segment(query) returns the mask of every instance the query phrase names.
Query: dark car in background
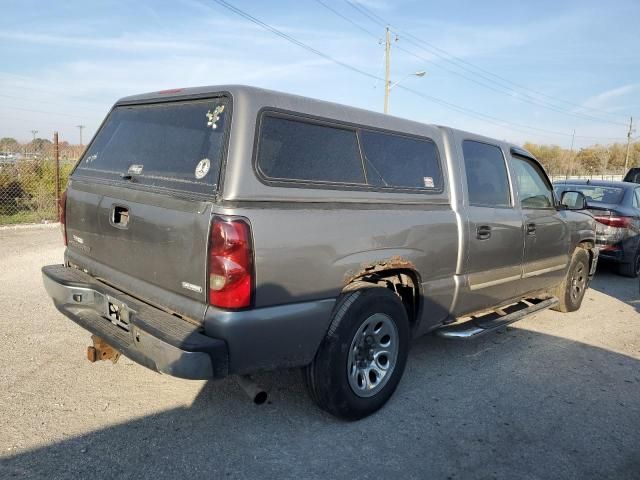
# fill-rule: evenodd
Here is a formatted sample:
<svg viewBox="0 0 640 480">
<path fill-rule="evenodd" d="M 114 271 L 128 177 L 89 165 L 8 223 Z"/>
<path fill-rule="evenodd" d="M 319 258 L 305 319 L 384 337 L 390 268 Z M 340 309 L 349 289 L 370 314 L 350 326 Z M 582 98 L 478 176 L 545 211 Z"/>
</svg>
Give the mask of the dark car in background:
<svg viewBox="0 0 640 480">
<path fill-rule="evenodd" d="M 636 183 L 640 184 L 640 167 L 634 167 L 629 170 L 625 176 L 623 180 L 623 181 L 628 182 Z"/>
<path fill-rule="evenodd" d="M 570 179 L 555 182 L 554 187 L 559 198 L 564 191 L 577 191 L 583 193 L 587 200 L 589 210 L 593 215 L 596 221 L 596 244 L 599 248 L 599 258 L 603 261 L 611 261 L 618 264 L 618 270 L 621 275 L 635 278 L 640 276 L 640 184 L 632 183 L 627 181 L 579 180 Z"/>
</svg>

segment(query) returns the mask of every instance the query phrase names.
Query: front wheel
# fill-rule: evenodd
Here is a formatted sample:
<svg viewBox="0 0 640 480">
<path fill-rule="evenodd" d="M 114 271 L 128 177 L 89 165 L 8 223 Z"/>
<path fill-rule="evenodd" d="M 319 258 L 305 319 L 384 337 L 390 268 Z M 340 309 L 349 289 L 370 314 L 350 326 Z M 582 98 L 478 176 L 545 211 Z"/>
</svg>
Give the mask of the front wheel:
<svg viewBox="0 0 640 480">
<path fill-rule="evenodd" d="M 577 248 L 572 257 L 564 281 L 556 288 L 556 295 L 559 300 L 559 304 L 553 309 L 563 312 L 570 312 L 577 311 L 580 307 L 589 284 L 589 255 L 585 249 Z"/>
<path fill-rule="evenodd" d="M 311 365 L 306 367 L 305 376 L 310 395 L 320 407 L 338 417 L 353 420 L 362 418 L 373 413 L 383 406 L 395 391 L 405 368 L 408 353 L 410 332 L 407 313 L 398 296 L 390 290 L 374 285 L 346 294 L 338 301 L 328 332 Z"/>
</svg>

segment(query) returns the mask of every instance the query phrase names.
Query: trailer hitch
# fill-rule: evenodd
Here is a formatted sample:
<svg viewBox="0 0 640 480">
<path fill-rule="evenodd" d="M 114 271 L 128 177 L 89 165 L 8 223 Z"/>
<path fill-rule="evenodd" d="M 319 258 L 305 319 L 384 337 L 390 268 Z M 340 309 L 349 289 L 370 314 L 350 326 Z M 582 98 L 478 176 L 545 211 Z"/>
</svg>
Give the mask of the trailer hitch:
<svg viewBox="0 0 640 480">
<path fill-rule="evenodd" d="M 94 344 L 87 347 L 87 359 L 93 363 L 97 361 L 110 360 L 115 364 L 118 360 L 121 354 L 121 353 L 114 348 L 99 337 L 93 334 L 91 338 Z"/>
</svg>

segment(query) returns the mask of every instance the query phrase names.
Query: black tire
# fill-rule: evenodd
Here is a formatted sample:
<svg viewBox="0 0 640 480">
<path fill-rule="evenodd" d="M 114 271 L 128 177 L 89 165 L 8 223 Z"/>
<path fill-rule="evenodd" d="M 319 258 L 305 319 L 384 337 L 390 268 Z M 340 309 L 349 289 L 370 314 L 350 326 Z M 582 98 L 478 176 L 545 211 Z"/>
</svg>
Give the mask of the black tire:
<svg viewBox="0 0 640 480">
<path fill-rule="evenodd" d="M 552 309 L 562 312 L 572 312 L 577 311 L 580 307 L 589 284 L 589 255 L 585 249 L 577 248 L 573 255 L 564 280 L 556 289 L 556 295 L 559 300 L 559 304 Z"/>
<path fill-rule="evenodd" d="M 618 267 L 618 273 L 623 276 L 631 278 L 637 278 L 640 274 L 640 247 L 639 247 L 632 261 L 627 263 L 620 264 Z"/>
<path fill-rule="evenodd" d="M 305 379 L 310 396 L 322 409 L 340 418 L 354 420 L 368 416 L 382 407 L 395 391 L 404 371 L 409 349 L 410 331 L 407 313 L 400 299 L 392 290 L 373 286 L 345 293 L 337 303 L 329 329 L 312 363 L 305 368 Z M 381 369 L 379 361 L 385 360 L 382 349 L 392 350 L 391 344 L 397 354 L 394 360 L 387 358 L 387 370 Z M 359 389 L 360 374 L 373 365 L 367 372 L 368 380 L 365 376 L 363 386 Z M 391 334 L 388 344 L 384 335 L 378 343 L 378 334 L 384 333 L 386 328 Z M 376 330 L 381 323 L 381 318 L 385 325 Z M 361 342 L 356 341 L 356 333 Z M 354 358 L 360 359 L 354 363 Z"/>
</svg>

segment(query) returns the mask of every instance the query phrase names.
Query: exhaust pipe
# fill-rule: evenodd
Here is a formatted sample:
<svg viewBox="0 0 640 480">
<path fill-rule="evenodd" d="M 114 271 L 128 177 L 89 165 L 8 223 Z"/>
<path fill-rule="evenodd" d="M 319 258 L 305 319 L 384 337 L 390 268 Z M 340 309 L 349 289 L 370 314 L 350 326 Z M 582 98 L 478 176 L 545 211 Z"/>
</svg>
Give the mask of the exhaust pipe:
<svg viewBox="0 0 640 480">
<path fill-rule="evenodd" d="M 253 381 L 249 375 L 244 375 L 240 376 L 236 376 L 236 380 L 239 385 L 249 397 L 255 405 L 262 405 L 267 401 L 268 395 L 267 391 Z"/>
</svg>

